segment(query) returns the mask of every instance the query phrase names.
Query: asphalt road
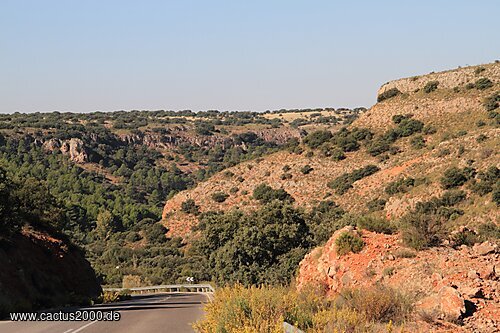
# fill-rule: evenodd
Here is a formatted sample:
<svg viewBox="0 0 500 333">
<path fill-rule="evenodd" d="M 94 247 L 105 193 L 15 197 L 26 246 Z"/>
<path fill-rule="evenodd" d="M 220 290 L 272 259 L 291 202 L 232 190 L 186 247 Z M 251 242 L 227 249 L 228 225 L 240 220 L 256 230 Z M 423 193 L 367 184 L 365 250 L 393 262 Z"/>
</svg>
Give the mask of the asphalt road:
<svg viewBox="0 0 500 333">
<path fill-rule="evenodd" d="M 131 300 L 79 309 L 63 309 L 64 313 L 76 310 L 108 310 L 119 311 L 121 319 L 115 322 L 103 321 L 25 322 L 0 321 L 0 333 L 106 333 L 121 333 L 136 332 L 144 333 L 167 332 L 178 333 L 193 332 L 191 324 L 203 316 L 203 304 L 209 300 L 205 294 L 185 293 L 164 293 L 160 294 L 138 296 L 134 296 Z"/>
</svg>

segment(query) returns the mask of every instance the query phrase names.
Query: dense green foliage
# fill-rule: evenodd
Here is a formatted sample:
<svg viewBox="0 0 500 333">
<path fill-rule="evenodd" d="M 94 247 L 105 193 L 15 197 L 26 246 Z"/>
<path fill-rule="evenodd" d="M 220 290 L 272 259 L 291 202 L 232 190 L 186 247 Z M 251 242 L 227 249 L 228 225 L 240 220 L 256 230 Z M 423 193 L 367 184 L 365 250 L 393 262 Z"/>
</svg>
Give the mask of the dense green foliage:
<svg viewBox="0 0 500 333">
<path fill-rule="evenodd" d="M 64 224 L 66 219 L 59 203 L 51 194 L 45 184 L 31 177 L 22 179 L 18 178 L 12 178 L 2 166 L 0 166 L 0 240 L 5 237 L 21 228 L 25 224 L 46 228 L 55 231 Z"/>
<path fill-rule="evenodd" d="M 398 89 L 394 87 L 387 90 L 377 96 L 377 102 L 381 102 L 385 100 L 389 99 L 401 94 L 401 93 Z"/>
<path fill-rule="evenodd" d="M 265 184 L 260 184 L 254 189 L 253 194 L 253 198 L 261 202 L 262 204 L 266 204 L 276 200 L 283 202 L 292 202 L 295 200 L 283 189 L 275 189 Z"/>
<path fill-rule="evenodd" d="M 338 177 L 331 181 L 326 184 L 338 194 L 341 195 L 345 193 L 353 187 L 353 183 L 361 179 L 369 176 L 375 173 L 381 169 L 374 165 L 368 165 L 364 167 L 355 170 L 350 173 L 346 173 Z"/>
<path fill-rule="evenodd" d="M 206 213 L 200 220 L 199 228 L 202 234 L 199 240 L 194 243 L 192 251 L 204 257 L 208 263 L 204 278 L 208 279 L 213 278 L 218 283 L 222 284 L 238 282 L 248 285 L 273 282 L 278 283 L 288 283 L 289 279 L 300 261 L 310 247 L 310 233 L 303 213 L 286 203 L 275 200 L 258 210 L 247 214 L 237 211 L 232 211 L 228 213 Z"/>
<path fill-rule="evenodd" d="M 124 275 L 141 274 L 146 282 L 173 282 L 181 276 L 183 267 L 190 259 L 184 257 L 180 240 L 165 238 L 167 230 L 156 222 L 161 219 L 161 209 L 166 199 L 178 192 L 193 186 L 199 181 L 228 166 L 280 149 L 275 143 L 264 141 L 253 132 L 244 131 L 237 134 L 221 133 L 223 125 L 237 126 L 251 123 L 275 125 L 281 121 L 270 121 L 260 114 L 248 112 L 234 113 L 207 112 L 195 113 L 188 111 L 178 113 L 165 111 L 149 112 L 122 112 L 80 114 L 66 113 L 0 115 L 0 159 L 8 173 L 32 187 L 34 192 L 40 186 L 58 202 L 58 215 L 51 213 L 59 228 L 72 237 L 74 242 L 86 249 L 87 257 L 105 284 L 119 284 Z M 161 149 L 164 142 L 176 142 L 180 137 L 171 138 L 173 130 L 180 129 L 202 136 L 225 135 L 224 141 L 210 145 L 191 145 L 182 141 L 170 146 L 168 155 L 148 142 L 155 139 Z M 8 197 L 3 195 L 0 215 L 15 216 L 9 207 L 13 206 Z M 199 209 L 193 200 L 182 205 L 184 211 L 198 216 Z M 180 170 L 187 162 L 198 166 L 195 172 Z M 70 160 L 69 153 L 80 154 L 78 164 Z M 44 211 L 34 211 L 33 216 L 44 220 Z M 32 198 L 32 209 L 39 203 Z M 7 191 L 6 185 L 2 184 L 0 191 Z M 223 196 L 217 194 L 215 200 L 221 201 Z M 3 219 L 2 224 L 14 224 Z"/>
</svg>

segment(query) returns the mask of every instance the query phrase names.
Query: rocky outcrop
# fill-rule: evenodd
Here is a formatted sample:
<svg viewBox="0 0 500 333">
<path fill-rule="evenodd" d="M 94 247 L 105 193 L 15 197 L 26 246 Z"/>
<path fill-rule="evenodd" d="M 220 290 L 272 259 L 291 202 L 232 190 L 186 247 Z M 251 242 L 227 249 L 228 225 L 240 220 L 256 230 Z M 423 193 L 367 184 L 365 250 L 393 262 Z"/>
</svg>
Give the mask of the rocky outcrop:
<svg viewBox="0 0 500 333">
<path fill-rule="evenodd" d="M 184 145 L 188 145 L 202 147 L 212 147 L 219 145 L 224 149 L 236 144 L 234 138 L 229 135 L 214 134 L 209 136 L 203 135 L 195 135 L 188 133 L 189 128 L 185 127 L 180 127 L 164 133 L 143 132 L 120 134 L 118 136 L 119 140 L 128 144 L 143 144 L 154 149 L 170 149 Z M 292 138 L 300 138 L 306 133 L 302 130 L 285 127 L 265 129 L 252 131 L 258 137 L 267 142 L 271 142 L 277 144 L 283 144 Z"/>
<path fill-rule="evenodd" d="M 347 227 L 336 232 L 324 246 L 315 249 L 305 256 L 300 264 L 297 279 L 297 288 L 301 289 L 310 284 L 322 285 L 332 297 L 345 288 L 369 287 L 378 284 L 389 285 L 411 295 L 416 295 L 416 313 L 423 318 L 432 318 L 432 320 L 444 320 L 456 323 L 462 322 L 467 330 L 479 326 L 485 326 L 484 332 L 489 332 L 491 328 L 500 328 L 500 284 L 496 266 L 500 257 L 496 247 L 485 244 L 478 245 L 474 248 L 463 246 L 458 249 L 449 247 L 433 248 L 418 252 L 403 247 L 397 235 L 385 235 Z M 335 251 L 335 241 L 342 232 L 360 233 L 365 243 L 361 252 L 340 256 Z"/>
<path fill-rule="evenodd" d="M 77 163 L 81 163 L 88 162 L 88 154 L 84 143 L 81 139 L 77 138 L 72 138 L 68 140 L 62 140 L 53 138 L 43 142 L 42 146 L 45 150 L 50 151 L 60 150 L 61 154 L 68 155 L 71 160 Z"/>
<path fill-rule="evenodd" d="M 102 290 L 93 270 L 81 251 L 73 245 L 63 236 L 48 230 L 42 230 L 25 227 L 22 231 L 10 236 L 2 235 L 0 242 L 0 318 L 8 312 L 15 311 L 28 311 L 40 308 L 46 308 L 71 304 L 88 303 L 90 299 L 99 296 Z"/>
</svg>

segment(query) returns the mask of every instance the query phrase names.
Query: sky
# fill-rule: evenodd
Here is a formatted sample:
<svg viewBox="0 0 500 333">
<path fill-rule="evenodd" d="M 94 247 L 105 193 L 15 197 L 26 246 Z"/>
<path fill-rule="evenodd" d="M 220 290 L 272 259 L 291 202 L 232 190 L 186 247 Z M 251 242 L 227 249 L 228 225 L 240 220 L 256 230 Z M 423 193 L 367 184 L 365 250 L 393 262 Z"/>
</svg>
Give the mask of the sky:
<svg viewBox="0 0 500 333">
<path fill-rule="evenodd" d="M 0 0 L 0 113 L 66 111 L 80 112 L 126 110 L 246 110 L 261 111 L 285 108 L 347 107 L 370 106 L 375 103 L 377 88 L 389 80 L 469 65 L 492 62 L 500 57 L 500 0 L 392 0 L 367 1 L 265 0 L 182 0 L 174 1 L 134 0 Z"/>
</svg>

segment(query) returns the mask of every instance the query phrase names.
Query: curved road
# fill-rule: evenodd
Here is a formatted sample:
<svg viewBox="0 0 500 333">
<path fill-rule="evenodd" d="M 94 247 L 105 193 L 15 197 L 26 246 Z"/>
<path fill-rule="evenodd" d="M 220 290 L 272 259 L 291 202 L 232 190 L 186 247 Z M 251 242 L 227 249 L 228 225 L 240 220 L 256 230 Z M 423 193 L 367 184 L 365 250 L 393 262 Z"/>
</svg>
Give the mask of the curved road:
<svg viewBox="0 0 500 333">
<path fill-rule="evenodd" d="M 193 331 L 191 324 L 203 316 L 203 304 L 208 301 L 206 294 L 190 293 L 164 293 L 160 294 L 137 296 L 133 296 L 131 300 L 84 308 L 74 309 L 76 308 L 61 310 L 66 313 L 76 310 L 107 310 L 120 311 L 121 319 L 115 322 L 97 321 L 59 322 L 22 322 L 0 321 L 0 332 L 5 333 L 100 333 L 135 332 L 139 333 L 170 332 L 180 333 Z"/>
</svg>

